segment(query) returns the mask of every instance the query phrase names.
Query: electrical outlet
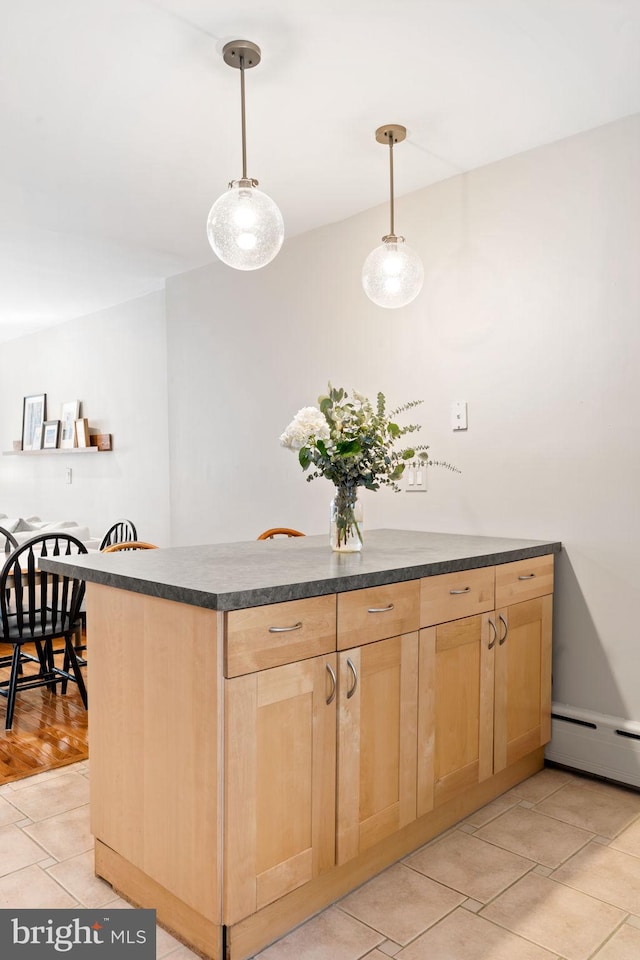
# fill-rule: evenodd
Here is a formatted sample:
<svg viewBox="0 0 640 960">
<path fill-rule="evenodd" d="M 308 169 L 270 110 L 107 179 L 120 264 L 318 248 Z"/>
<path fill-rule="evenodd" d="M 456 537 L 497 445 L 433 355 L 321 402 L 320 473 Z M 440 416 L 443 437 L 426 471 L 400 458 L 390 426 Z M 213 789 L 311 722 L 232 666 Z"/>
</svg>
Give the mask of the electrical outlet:
<svg viewBox="0 0 640 960">
<path fill-rule="evenodd" d="M 66 481 L 64 481 L 68 484 L 72 484 L 72 468 L 66 468 Z"/>
<path fill-rule="evenodd" d="M 406 492 L 427 492 L 427 465 L 418 458 L 406 464 L 404 474 L 404 484 Z"/>
</svg>

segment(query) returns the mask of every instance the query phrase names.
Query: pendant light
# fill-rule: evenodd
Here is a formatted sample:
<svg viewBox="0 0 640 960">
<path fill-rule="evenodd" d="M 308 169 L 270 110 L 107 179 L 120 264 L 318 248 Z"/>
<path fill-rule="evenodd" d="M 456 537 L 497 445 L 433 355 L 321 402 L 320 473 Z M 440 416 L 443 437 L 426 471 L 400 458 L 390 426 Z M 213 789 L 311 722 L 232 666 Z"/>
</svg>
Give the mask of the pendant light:
<svg viewBox="0 0 640 960">
<path fill-rule="evenodd" d="M 394 189 L 393 166 L 393 145 L 406 139 L 406 127 L 396 124 L 388 124 L 377 129 L 375 134 L 376 142 L 389 145 L 390 181 L 390 233 L 382 238 L 382 244 L 374 249 L 365 260 L 362 273 L 362 280 L 365 293 L 376 304 L 383 307 L 392 308 L 402 307 L 414 300 L 422 288 L 424 277 L 423 266 L 419 256 L 405 242 L 404 237 L 394 235 Z"/>
<path fill-rule="evenodd" d="M 226 44 L 223 49 L 223 60 L 230 66 L 240 70 L 241 85 L 242 165 L 242 177 L 238 180 L 230 181 L 228 191 L 218 198 L 210 210 L 207 223 L 207 233 L 209 242 L 216 255 L 226 264 L 238 270 L 253 270 L 265 266 L 276 256 L 282 245 L 284 237 L 284 226 L 282 216 L 277 206 L 269 196 L 257 189 L 258 181 L 247 176 L 245 104 L 245 70 L 258 65 L 261 59 L 261 49 L 254 43 L 244 40 L 238 40 Z"/>
</svg>

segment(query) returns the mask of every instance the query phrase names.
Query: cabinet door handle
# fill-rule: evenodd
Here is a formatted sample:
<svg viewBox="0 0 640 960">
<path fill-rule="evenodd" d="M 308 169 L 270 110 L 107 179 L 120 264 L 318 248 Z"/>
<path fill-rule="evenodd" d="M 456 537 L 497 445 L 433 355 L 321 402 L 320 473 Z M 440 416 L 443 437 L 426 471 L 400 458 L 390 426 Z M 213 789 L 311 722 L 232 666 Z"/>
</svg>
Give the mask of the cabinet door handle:
<svg viewBox="0 0 640 960">
<path fill-rule="evenodd" d="M 499 640 L 499 645 L 503 645 L 507 639 L 508 631 L 508 625 L 505 619 L 502 614 L 499 614 L 499 618 L 502 623 L 504 627 L 504 633 Z"/>
<path fill-rule="evenodd" d="M 450 595 L 459 595 L 469 593 L 471 589 L 468 585 L 467 587 L 466 587 L 462 589 L 453 589 L 449 591 Z"/>
<path fill-rule="evenodd" d="M 392 603 L 386 607 L 382 608 L 368 608 L 368 613 L 372 614 L 388 612 L 392 611 L 394 608 L 394 604 Z"/>
<path fill-rule="evenodd" d="M 330 705 L 335 698 L 336 694 L 337 685 L 335 672 L 330 664 L 326 664 L 326 668 L 331 678 L 332 682 L 332 690 L 329 696 L 326 700 L 326 705 Z"/>
<path fill-rule="evenodd" d="M 294 631 L 299 629 L 303 626 L 302 622 L 298 622 L 291 626 L 286 626 L 280 627 L 272 626 L 268 628 L 268 632 L 273 633 L 282 633 Z"/>
<path fill-rule="evenodd" d="M 497 631 L 496 626 L 493 620 L 489 618 L 488 622 L 491 627 L 493 631 L 493 640 L 489 641 L 488 648 L 490 651 L 495 645 L 497 638 Z"/>
<path fill-rule="evenodd" d="M 522 581 L 531 579 L 535 578 L 536 574 L 534 573 L 529 573 L 531 574 L 524 575 L 520 575 L 518 576 L 518 580 Z"/>
<path fill-rule="evenodd" d="M 347 693 L 347 699 L 352 698 L 356 691 L 358 683 L 358 679 L 356 669 L 350 657 L 347 660 L 347 665 L 350 669 L 352 673 L 353 677 L 353 685 Z"/>
</svg>

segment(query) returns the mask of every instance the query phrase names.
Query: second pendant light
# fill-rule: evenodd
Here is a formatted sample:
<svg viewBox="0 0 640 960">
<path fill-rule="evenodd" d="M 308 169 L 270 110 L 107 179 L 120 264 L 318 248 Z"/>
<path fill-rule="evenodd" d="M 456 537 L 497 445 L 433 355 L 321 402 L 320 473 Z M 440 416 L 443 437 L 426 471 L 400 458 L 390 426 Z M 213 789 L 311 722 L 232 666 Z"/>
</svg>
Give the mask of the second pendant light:
<svg viewBox="0 0 640 960">
<path fill-rule="evenodd" d="M 382 238 L 382 244 L 374 249 L 365 260 L 362 273 L 363 289 L 371 301 L 380 306 L 390 308 L 402 307 L 414 300 L 422 288 L 424 277 L 423 265 L 417 253 L 405 243 L 404 237 L 395 235 L 394 209 L 393 145 L 406 139 L 406 127 L 396 124 L 388 124 L 377 129 L 375 135 L 377 142 L 389 145 L 390 185 L 390 233 Z"/>
</svg>

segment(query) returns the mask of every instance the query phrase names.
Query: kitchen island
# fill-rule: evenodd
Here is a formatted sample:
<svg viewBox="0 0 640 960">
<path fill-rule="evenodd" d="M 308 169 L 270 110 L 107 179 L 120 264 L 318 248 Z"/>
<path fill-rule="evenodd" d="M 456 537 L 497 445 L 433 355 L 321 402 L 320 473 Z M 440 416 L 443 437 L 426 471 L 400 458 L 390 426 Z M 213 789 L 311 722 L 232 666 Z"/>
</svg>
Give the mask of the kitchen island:
<svg viewBox="0 0 640 960">
<path fill-rule="evenodd" d="M 134 904 L 157 909 L 158 921 L 204 955 L 219 960 L 243 960 L 366 879 L 541 768 L 550 731 L 553 564 L 558 542 L 381 530 L 368 532 L 362 554 L 332 554 L 325 536 L 46 559 L 41 566 L 71 573 L 87 580 L 91 786 L 91 827 L 96 839 L 96 872 Z"/>
</svg>

